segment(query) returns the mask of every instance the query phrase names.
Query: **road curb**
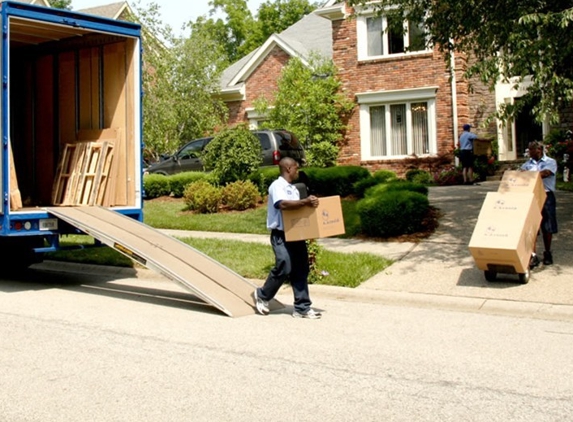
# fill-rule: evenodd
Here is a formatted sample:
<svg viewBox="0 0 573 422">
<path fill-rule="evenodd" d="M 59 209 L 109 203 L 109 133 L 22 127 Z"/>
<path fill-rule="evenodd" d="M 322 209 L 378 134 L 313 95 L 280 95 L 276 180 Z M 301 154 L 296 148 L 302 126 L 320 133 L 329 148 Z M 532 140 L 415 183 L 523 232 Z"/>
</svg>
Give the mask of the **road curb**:
<svg viewBox="0 0 573 422">
<path fill-rule="evenodd" d="M 439 309 L 443 310 L 489 314 L 549 320 L 573 321 L 573 306 L 562 304 L 554 304 L 474 297 L 456 296 L 411 292 L 404 292 L 359 288 L 352 288 L 312 284 L 310 288 L 311 294 L 317 307 L 320 308 L 320 299 L 347 301 L 395 306 Z M 153 270 L 140 267 L 130 268 L 52 261 L 47 260 L 42 263 L 36 264 L 31 268 L 47 271 L 87 274 L 125 278 L 135 278 L 149 280 L 168 280 Z M 289 294 L 290 286 L 284 286 L 281 290 L 281 294 Z M 255 281 L 262 285 L 263 280 Z"/>
</svg>

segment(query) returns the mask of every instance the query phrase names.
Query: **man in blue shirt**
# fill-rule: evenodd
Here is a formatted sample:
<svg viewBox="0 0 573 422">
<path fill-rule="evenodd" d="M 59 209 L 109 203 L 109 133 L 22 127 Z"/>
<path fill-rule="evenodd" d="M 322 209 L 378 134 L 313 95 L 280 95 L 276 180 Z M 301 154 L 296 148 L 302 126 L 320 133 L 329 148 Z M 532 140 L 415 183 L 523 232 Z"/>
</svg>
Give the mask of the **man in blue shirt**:
<svg viewBox="0 0 573 422">
<path fill-rule="evenodd" d="M 275 266 L 270 272 L 262 288 L 257 288 L 253 294 L 257 310 L 261 314 L 266 316 L 269 312 L 268 303 L 276 294 L 286 279 L 290 278 L 294 296 L 294 310 L 292 317 L 301 318 L 317 319 L 321 318 L 321 314 L 311 308 L 308 285 L 309 264 L 306 240 L 286 242 L 285 237 L 282 210 L 296 209 L 305 206 L 317 207 L 319 203 L 318 198 L 312 195 L 302 199 L 297 188 L 291 183 L 298 178 L 298 165 L 296 161 L 288 156 L 280 160 L 279 164 L 280 174 L 279 178 L 270 185 L 269 190 L 267 212 L 267 227 L 271 232 L 271 243 L 275 256 Z"/>
<path fill-rule="evenodd" d="M 459 140 L 460 146 L 460 153 L 459 157 L 461 162 L 463 178 L 464 184 L 473 184 L 473 169 L 474 161 L 473 146 L 473 142 L 477 137 L 477 135 L 471 132 L 471 124 L 464 124 L 462 133 Z"/>
<path fill-rule="evenodd" d="M 542 143 L 537 141 L 533 141 L 528 144 L 530 159 L 522 165 L 521 169 L 527 171 L 536 171 L 540 172 L 546 193 L 546 199 L 543 207 L 542 214 L 541 230 L 545 249 L 543 261 L 544 265 L 552 265 L 553 259 L 551 250 L 552 234 L 558 232 L 556 213 L 556 202 L 555 195 L 556 183 L 557 161 L 544 154 L 544 147 Z M 536 254 L 535 244 L 530 263 L 531 268 L 536 267 L 540 262 Z"/>
</svg>

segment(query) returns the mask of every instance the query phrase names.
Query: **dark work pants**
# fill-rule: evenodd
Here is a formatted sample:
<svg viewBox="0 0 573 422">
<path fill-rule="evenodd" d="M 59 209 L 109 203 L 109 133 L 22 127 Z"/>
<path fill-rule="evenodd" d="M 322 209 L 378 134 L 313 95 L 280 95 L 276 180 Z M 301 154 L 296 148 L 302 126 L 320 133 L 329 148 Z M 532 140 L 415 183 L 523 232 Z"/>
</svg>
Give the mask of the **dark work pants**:
<svg viewBox="0 0 573 422">
<path fill-rule="evenodd" d="M 276 294 L 282 285 L 288 278 L 290 280 L 294 296 L 294 307 L 296 311 L 304 313 L 310 309 L 311 301 L 309 296 L 308 281 L 309 268 L 307 247 L 305 241 L 285 242 L 284 232 L 279 230 L 272 230 L 270 239 L 275 256 L 275 265 L 269 274 L 262 288 L 258 289 L 257 293 L 260 298 L 267 301 L 273 299 Z"/>
</svg>

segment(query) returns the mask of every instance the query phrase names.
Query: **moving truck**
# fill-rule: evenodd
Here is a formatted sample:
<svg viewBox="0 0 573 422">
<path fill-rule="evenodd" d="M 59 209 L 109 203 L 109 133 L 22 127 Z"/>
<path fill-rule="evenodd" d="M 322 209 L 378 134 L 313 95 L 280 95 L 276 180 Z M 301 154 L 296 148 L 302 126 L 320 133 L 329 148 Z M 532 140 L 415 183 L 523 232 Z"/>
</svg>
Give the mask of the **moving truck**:
<svg viewBox="0 0 573 422">
<path fill-rule="evenodd" d="M 0 213 L 0 275 L 20 270 L 40 260 L 44 253 L 61 249 L 60 238 L 66 234 L 86 234 L 179 284 L 198 298 L 230 316 L 248 315 L 255 313 L 252 295 L 255 285 L 216 261 L 176 239 L 143 224 L 141 65 L 141 27 L 137 24 L 62 10 L 8 1 L 0 3 L 3 36 L 0 42 L 0 63 L 2 82 L 0 104 L 0 185 L 3 191 Z M 270 305 L 274 310 L 283 306 L 274 299 Z"/>
<path fill-rule="evenodd" d="M 58 250 L 60 235 L 83 232 L 54 214 L 52 210 L 89 206 L 111 209 L 132 219 L 142 221 L 141 28 L 138 24 L 58 9 L 7 1 L 0 3 L 3 36 L 0 42 L 0 63 L 2 82 L 0 105 L 0 184 L 3 191 L 0 212 L 0 260 L 4 270 L 24 268 L 40 259 L 43 253 Z"/>
</svg>

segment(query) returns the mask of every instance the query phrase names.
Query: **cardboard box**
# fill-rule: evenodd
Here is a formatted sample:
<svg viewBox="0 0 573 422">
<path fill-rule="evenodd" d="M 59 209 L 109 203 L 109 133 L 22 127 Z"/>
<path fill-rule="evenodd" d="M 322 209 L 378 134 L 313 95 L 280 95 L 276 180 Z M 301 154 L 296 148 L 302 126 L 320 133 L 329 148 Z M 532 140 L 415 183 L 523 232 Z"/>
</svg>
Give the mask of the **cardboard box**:
<svg viewBox="0 0 573 422">
<path fill-rule="evenodd" d="M 345 233 L 344 223 L 340 199 L 339 195 L 328 197 L 319 198 L 319 204 L 317 208 L 307 206 L 294 210 L 282 210 L 285 235 L 287 241 L 305 240 L 333 236 Z"/>
<path fill-rule="evenodd" d="M 516 194 L 506 194 L 508 199 L 522 205 L 514 209 L 501 210 L 497 213 L 487 205 L 483 214 L 480 214 L 469 244 L 470 252 L 480 270 L 488 270 L 488 264 L 499 266 L 511 267 L 517 273 L 525 273 L 528 269 L 530 257 L 537 239 L 537 235 L 541 221 L 541 214 L 537 202 L 532 195 Z M 490 201 L 494 201 L 496 197 L 492 196 Z M 510 199 L 509 196 L 516 196 Z"/>
<path fill-rule="evenodd" d="M 532 193 L 534 194 L 540 210 L 542 210 L 545 201 L 546 195 L 541 176 L 539 172 L 535 171 L 505 171 L 499 186 L 498 192 L 503 193 Z"/>
<path fill-rule="evenodd" d="M 474 139 L 473 144 L 473 151 L 474 155 L 478 156 L 482 156 L 483 155 L 490 157 L 492 154 L 491 140 L 478 139 Z"/>
<path fill-rule="evenodd" d="M 538 212 L 542 213 L 534 193 L 510 193 L 488 192 L 484 200 L 478 216 L 478 220 L 489 218 L 494 219 L 522 220 L 529 211 L 532 206 L 536 207 Z"/>
</svg>

